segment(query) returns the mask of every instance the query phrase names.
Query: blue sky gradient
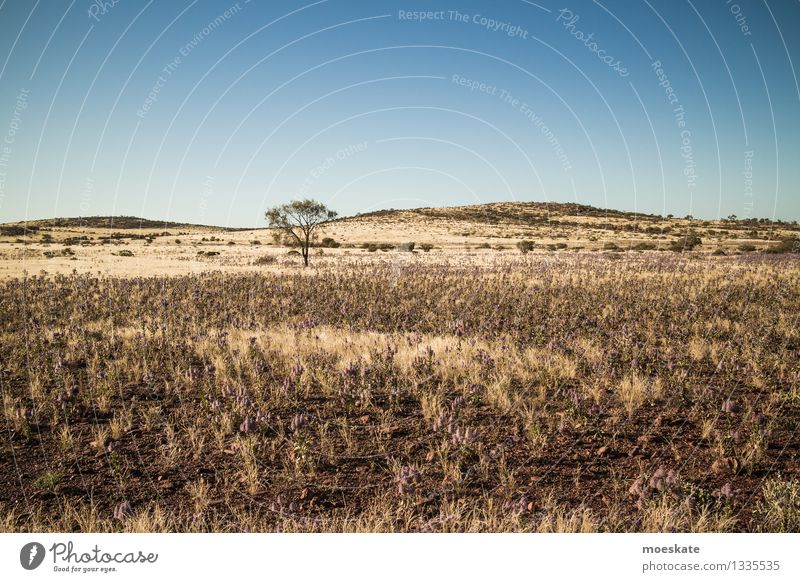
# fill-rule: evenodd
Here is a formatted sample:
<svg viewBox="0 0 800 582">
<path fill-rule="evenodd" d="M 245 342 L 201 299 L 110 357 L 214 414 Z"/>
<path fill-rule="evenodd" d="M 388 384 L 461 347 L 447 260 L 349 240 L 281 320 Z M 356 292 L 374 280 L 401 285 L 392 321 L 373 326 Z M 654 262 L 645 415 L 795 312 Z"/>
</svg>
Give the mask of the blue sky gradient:
<svg viewBox="0 0 800 582">
<path fill-rule="evenodd" d="M 647 213 L 720 217 L 800 218 L 800 92 L 795 67 L 800 61 L 800 3 L 750 0 L 704 2 L 683 0 L 532 2 L 522 0 L 425 2 L 369 0 L 210 2 L 0 0 L 0 220 L 119 214 L 232 226 L 262 226 L 265 208 L 301 196 L 315 197 L 346 215 L 382 208 L 453 205 L 506 200 L 572 202 Z"/>
</svg>

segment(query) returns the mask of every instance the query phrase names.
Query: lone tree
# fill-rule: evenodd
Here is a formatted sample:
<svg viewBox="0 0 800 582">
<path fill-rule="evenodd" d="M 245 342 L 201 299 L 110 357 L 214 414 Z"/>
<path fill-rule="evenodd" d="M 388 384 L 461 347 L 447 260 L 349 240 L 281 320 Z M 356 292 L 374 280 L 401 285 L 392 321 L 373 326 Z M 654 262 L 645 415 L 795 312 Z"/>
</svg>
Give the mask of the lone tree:
<svg viewBox="0 0 800 582">
<path fill-rule="evenodd" d="M 264 214 L 270 227 L 279 228 L 299 245 L 305 266 L 309 265 L 309 250 L 316 228 L 323 223 L 336 217 L 337 213 L 319 202 L 308 199 L 297 200 L 272 208 Z"/>
</svg>

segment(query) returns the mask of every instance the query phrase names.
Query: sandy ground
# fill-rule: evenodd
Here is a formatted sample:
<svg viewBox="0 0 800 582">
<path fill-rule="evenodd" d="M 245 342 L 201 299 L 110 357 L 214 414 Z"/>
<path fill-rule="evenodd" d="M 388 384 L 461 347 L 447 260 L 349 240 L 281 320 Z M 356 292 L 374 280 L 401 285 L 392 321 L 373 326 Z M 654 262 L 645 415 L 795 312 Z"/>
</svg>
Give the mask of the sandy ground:
<svg viewBox="0 0 800 582">
<path fill-rule="evenodd" d="M 276 243 L 270 229 L 230 231 L 199 227 L 115 230 L 116 239 L 106 240 L 112 233 L 108 228 L 44 228 L 30 237 L 0 236 L 0 278 L 20 277 L 26 275 L 92 273 L 125 277 L 188 274 L 214 270 L 234 272 L 297 269 L 302 267 L 300 257 L 288 247 Z M 418 261 L 455 264 L 491 264 L 520 254 L 515 244 L 521 240 L 535 240 L 537 253 L 554 253 L 548 246 L 562 246 L 555 253 L 609 252 L 605 247 L 612 242 L 626 249 L 644 241 L 663 249 L 675 238 L 674 234 L 647 233 L 640 231 L 610 231 L 597 227 L 598 219 L 570 218 L 575 224 L 568 226 L 558 223 L 539 225 L 495 224 L 425 217 L 398 211 L 390 215 L 333 222 L 320 229 L 318 241 L 328 236 L 342 245 L 338 248 L 320 248 L 312 250 L 312 264 L 319 269 L 354 263 L 387 262 L 398 265 Z M 728 254 L 735 254 L 739 245 L 750 243 L 760 248 L 768 244 L 761 238 L 729 238 L 705 229 L 701 251 L 705 255 L 722 248 Z M 414 253 L 397 249 L 370 251 L 361 246 L 370 243 L 400 246 L 411 242 L 417 244 Z M 663 226 L 672 225 L 674 231 L 686 227 L 683 220 L 664 221 Z M 430 253 L 419 250 L 423 242 L 434 246 Z M 66 239 L 88 238 L 71 244 Z M 270 256 L 268 264 L 256 262 Z M 144 236 L 155 238 L 148 243 Z"/>
</svg>

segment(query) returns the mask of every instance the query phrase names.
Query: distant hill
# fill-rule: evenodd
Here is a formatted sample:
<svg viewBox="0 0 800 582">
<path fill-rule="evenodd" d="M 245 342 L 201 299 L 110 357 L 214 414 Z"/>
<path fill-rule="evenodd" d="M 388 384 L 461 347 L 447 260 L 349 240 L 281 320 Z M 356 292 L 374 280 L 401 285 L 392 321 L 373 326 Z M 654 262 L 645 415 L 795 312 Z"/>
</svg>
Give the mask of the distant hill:
<svg viewBox="0 0 800 582">
<path fill-rule="evenodd" d="M 447 207 L 428 207 L 412 209 L 387 209 L 336 218 L 331 224 L 349 224 L 367 227 L 388 222 L 396 223 L 435 222 L 450 223 L 459 222 L 498 227 L 509 225 L 528 227 L 557 226 L 562 228 L 593 226 L 604 230 L 621 231 L 649 229 L 654 232 L 665 227 L 696 228 L 712 227 L 738 231 L 753 229 L 779 227 L 783 230 L 800 231 L 797 222 L 773 221 L 764 218 L 705 220 L 688 217 L 663 216 L 599 208 L 575 203 L 521 202 L 498 202 L 484 204 Z M 220 232 L 239 232 L 259 229 L 225 227 L 156 220 L 130 216 L 92 216 L 94 217 L 57 218 L 0 224 L 0 234 L 17 235 L 53 228 L 79 228 L 121 230 L 152 229 L 197 229 Z"/>
<path fill-rule="evenodd" d="M 200 228 L 208 230 L 227 231 L 239 231 L 252 229 L 234 228 L 155 220 L 130 216 L 93 216 L 91 217 L 58 218 L 35 220 L 11 223 L 7 223 L 0 225 L 4 230 L 15 229 L 22 229 L 34 231 L 44 228 L 85 228 L 119 230 L 144 229 L 187 228 Z"/>
<path fill-rule="evenodd" d="M 774 225 L 794 230 L 798 227 L 796 221 L 790 224 L 782 221 L 772 221 L 768 219 L 742 219 L 704 220 L 687 217 L 664 216 L 599 208 L 573 203 L 517 202 L 499 202 L 484 204 L 437 208 L 422 208 L 402 210 L 381 210 L 338 219 L 339 221 L 358 222 L 367 222 L 387 220 L 411 221 L 421 218 L 468 222 L 473 224 L 533 226 L 558 224 L 562 226 L 572 226 L 589 221 L 598 225 L 615 225 L 614 231 L 627 224 L 643 226 L 659 224 L 664 225 L 670 223 L 701 226 L 724 223 L 727 227 L 735 230 L 755 227 L 768 227 Z"/>
<path fill-rule="evenodd" d="M 556 217 L 571 217 L 618 218 L 634 220 L 652 219 L 659 220 L 657 216 L 607 209 L 601 209 L 586 205 L 571 203 L 509 202 L 492 203 L 451 207 L 432 207 L 404 210 L 382 210 L 356 215 L 355 219 L 366 219 L 396 215 L 416 215 L 422 217 L 435 218 L 493 224 L 509 223 L 518 224 L 545 222 Z"/>
</svg>

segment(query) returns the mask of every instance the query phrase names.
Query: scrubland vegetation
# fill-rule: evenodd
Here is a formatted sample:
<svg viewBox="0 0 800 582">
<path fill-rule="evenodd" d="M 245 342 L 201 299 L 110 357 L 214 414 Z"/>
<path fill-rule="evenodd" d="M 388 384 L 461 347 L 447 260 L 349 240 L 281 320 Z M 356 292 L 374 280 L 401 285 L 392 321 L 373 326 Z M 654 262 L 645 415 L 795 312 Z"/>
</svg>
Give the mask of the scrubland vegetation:
<svg viewBox="0 0 800 582">
<path fill-rule="evenodd" d="M 540 255 L 526 249 L 485 265 L 343 264 L 334 269 L 301 269 L 263 272 L 117 278 L 87 274 L 17 277 L 0 282 L 0 387 L 3 407 L 0 446 L 0 530 L 9 531 L 800 531 L 800 268 L 795 255 L 745 255 L 694 261 L 690 253 L 612 253 Z"/>
</svg>

